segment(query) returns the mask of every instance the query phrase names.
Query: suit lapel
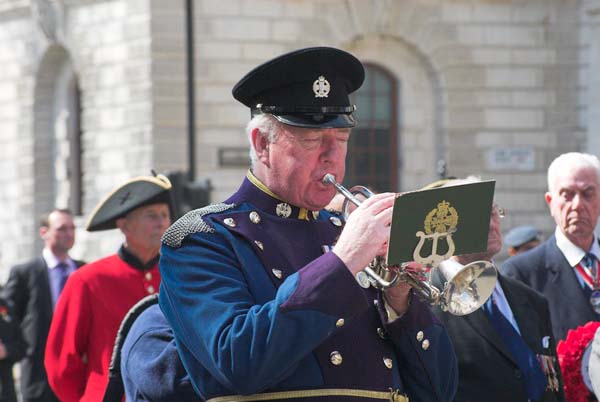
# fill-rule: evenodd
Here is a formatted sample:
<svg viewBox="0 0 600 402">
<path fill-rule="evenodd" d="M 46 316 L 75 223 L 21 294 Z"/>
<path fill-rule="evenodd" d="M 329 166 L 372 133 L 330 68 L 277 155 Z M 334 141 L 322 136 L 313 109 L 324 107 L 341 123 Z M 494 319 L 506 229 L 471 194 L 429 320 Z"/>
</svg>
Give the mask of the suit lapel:
<svg viewBox="0 0 600 402">
<path fill-rule="evenodd" d="M 474 312 L 465 316 L 464 317 L 466 322 L 477 332 L 509 360 L 516 365 L 517 363 L 492 325 L 483 309 L 479 308 Z"/>
<path fill-rule="evenodd" d="M 539 333 L 539 329 L 535 324 L 539 322 L 531 317 L 538 317 L 538 314 L 527 301 L 526 295 L 522 294 L 518 289 L 513 286 L 503 286 L 503 290 L 516 322 L 519 328 L 519 331 L 522 337 L 528 345 L 535 345 L 536 342 L 541 342 L 541 338 L 543 335 Z M 504 278 L 499 278 L 501 285 L 504 283 Z M 536 348 L 531 350 L 535 352 Z"/>
<path fill-rule="evenodd" d="M 552 238 L 548 245 L 546 261 L 548 262 L 548 270 L 551 276 L 550 281 L 556 289 L 555 294 L 561 295 L 564 301 L 579 307 L 572 312 L 579 316 L 583 316 L 588 320 L 595 320 L 597 316 L 594 312 L 590 304 L 589 300 L 587 300 L 574 271 L 556 244 L 556 239 Z"/>
<path fill-rule="evenodd" d="M 37 264 L 37 285 L 39 289 L 40 295 L 40 300 L 42 300 L 42 304 L 44 309 L 44 313 L 50 317 L 52 317 L 53 312 L 52 309 L 52 298 L 51 294 L 49 274 L 47 265 L 43 257 L 39 257 Z"/>
</svg>

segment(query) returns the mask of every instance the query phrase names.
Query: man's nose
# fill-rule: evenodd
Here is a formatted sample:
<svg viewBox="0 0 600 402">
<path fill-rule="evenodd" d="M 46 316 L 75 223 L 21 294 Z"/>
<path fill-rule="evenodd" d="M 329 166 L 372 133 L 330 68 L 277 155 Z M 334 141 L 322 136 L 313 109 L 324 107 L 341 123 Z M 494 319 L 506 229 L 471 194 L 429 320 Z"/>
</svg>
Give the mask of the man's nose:
<svg viewBox="0 0 600 402">
<path fill-rule="evenodd" d="M 572 206 L 575 210 L 576 209 L 582 206 L 583 201 L 582 197 L 580 193 L 575 193 L 572 200 Z"/>
<path fill-rule="evenodd" d="M 340 142 L 335 138 L 329 138 L 324 142 L 322 155 L 323 159 L 329 161 L 333 161 L 338 160 L 340 156 L 342 151 L 342 146 Z"/>
</svg>

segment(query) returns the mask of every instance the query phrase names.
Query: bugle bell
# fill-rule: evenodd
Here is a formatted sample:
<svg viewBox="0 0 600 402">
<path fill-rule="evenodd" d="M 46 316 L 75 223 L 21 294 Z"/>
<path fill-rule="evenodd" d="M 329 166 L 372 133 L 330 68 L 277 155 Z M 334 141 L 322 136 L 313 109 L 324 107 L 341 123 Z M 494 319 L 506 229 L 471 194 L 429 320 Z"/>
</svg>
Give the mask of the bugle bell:
<svg viewBox="0 0 600 402">
<path fill-rule="evenodd" d="M 464 266 L 451 258 L 442 262 L 438 265 L 437 269 L 444 282 L 444 286 L 440 296 L 440 306 L 443 310 L 459 316 L 469 314 L 477 309 L 488 300 L 494 289 L 497 279 L 497 271 L 490 261 L 476 261 Z"/>
<path fill-rule="evenodd" d="M 479 261 L 463 266 L 455 261 L 448 259 L 451 255 L 445 255 L 445 261 L 428 256 L 422 258 L 419 253 L 415 251 L 415 262 L 431 268 L 428 279 L 423 280 L 420 276 L 408 269 L 408 263 L 400 266 L 388 266 L 382 256 L 376 257 L 363 271 L 367 276 L 371 284 L 377 288 L 383 290 L 390 288 L 401 282 L 409 284 L 418 297 L 432 305 L 439 305 L 442 310 L 447 311 L 455 315 L 463 315 L 471 313 L 480 307 L 489 297 L 494 289 L 497 277 L 496 270 L 490 262 L 484 261 Z M 342 210 L 345 218 L 348 219 L 349 203 L 358 206 L 363 202 L 356 197 L 359 193 L 368 199 L 373 193 L 364 186 L 355 186 L 349 190 L 337 182 L 334 175 L 327 173 L 322 179 L 323 183 L 333 185 L 345 198 Z M 442 290 L 430 283 L 435 268 L 441 276 Z M 451 243 L 452 233 L 445 233 L 438 236 L 448 238 Z"/>
</svg>

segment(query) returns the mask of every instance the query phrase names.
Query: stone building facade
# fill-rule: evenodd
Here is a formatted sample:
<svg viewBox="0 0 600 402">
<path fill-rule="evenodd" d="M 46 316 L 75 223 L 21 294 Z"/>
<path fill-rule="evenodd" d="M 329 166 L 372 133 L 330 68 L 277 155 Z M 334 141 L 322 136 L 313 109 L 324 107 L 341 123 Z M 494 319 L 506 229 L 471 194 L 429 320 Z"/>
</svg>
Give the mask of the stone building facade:
<svg viewBox="0 0 600 402">
<path fill-rule="evenodd" d="M 558 153 L 575 150 L 600 154 L 600 76 L 594 72 L 600 71 L 600 0 L 193 0 L 195 96 L 195 177 L 212 182 L 211 200 L 218 201 L 236 189 L 246 170 L 239 156 L 248 147 L 244 131 L 250 112 L 231 98 L 231 87 L 248 70 L 270 57 L 299 47 L 321 45 L 339 47 L 354 53 L 370 67 L 374 92 L 361 100 L 372 106 L 382 99 L 389 109 L 381 126 L 392 141 L 385 160 L 391 170 L 387 183 L 396 191 L 415 189 L 437 178 L 443 165 L 447 174 L 458 176 L 474 173 L 496 181 L 496 199 L 510 211 L 503 228 L 531 222 L 548 233 L 554 228 L 543 200 L 546 167 Z M 70 206 L 77 211 L 78 240 L 72 255 L 89 260 L 114 251 L 119 244 L 120 234 L 111 232 L 88 234 L 82 229 L 95 204 L 116 185 L 131 177 L 155 171 L 184 171 L 188 169 L 188 143 L 186 67 L 186 2 L 182 0 L 0 0 L 0 213 L 1 276 L 5 276 L 9 266 L 39 253 L 38 216 L 54 206 Z"/>
</svg>

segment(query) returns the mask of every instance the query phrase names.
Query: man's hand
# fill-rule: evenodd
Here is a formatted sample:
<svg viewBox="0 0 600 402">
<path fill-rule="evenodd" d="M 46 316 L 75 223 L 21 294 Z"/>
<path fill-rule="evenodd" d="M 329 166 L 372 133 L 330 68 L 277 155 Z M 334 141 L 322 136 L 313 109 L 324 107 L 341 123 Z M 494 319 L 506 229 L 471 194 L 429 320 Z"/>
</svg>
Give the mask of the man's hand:
<svg viewBox="0 0 600 402">
<path fill-rule="evenodd" d="M 365 268 L 377 255 L 386 255 L 393 209 L 396 193 L 382 193 L 373 196 L 364 201 L 349 217 L 345 227 L 333 249 L 334 253 L 344 262 L 353 275 Z"/>
<path fill-rule="evenodd" d="M 384 298 L 389 307 L 390 307 L 399 315 L 404 314 L 408 309 L 410 305 L 411 295 L 411 286 L 405 283 L 400 283 L 400 284 L 384 291 Z"/>
<path fill-rule="evenodd" d="M 411 299 L 411 293 L 410 295 L 411 286 L 403 282 L 396 286 L 385 291 L 384 297 L 388 305 L 399 315 L 405 313 L 408 309 Z M 430 269 L 416 262 L 410 262 L 403 265 L 402 269 L 406 272 L 411 273 L 415 279 L 423 281 L 427 280 L 427 274 Z"/>
</svg>

